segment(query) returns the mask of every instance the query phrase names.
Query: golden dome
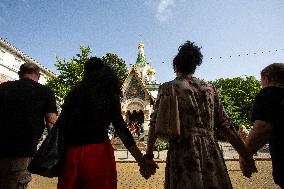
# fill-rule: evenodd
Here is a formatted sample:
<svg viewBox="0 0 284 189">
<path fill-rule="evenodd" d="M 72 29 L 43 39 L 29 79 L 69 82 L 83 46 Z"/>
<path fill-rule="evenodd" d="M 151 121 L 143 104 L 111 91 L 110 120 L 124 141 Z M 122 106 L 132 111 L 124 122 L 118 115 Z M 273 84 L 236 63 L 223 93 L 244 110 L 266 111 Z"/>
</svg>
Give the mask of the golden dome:
<svg viewBox="0 0 284 189">
<path fill-rule="evenodd" d="M 140 42 L 138 45 L 138 49 L 143 48 L 144 50 L 144 43 Z"/>
<path fill-rule="evenodd" d="M 151 69 L 150 67 L 147 71 L 147 75 L 154 75 L 155 73 L 155 69 L 151 67 Z"/>
</svg>

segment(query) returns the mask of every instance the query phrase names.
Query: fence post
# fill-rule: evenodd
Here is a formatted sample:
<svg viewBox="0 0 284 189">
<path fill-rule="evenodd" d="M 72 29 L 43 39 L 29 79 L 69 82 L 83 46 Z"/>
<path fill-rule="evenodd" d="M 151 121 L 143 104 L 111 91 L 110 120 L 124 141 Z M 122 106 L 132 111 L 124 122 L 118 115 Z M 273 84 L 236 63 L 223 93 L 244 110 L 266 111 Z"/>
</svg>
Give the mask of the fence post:
<svg viewBox="0 0 284 189">
<path fill-rule="evenodd" d="M 157 151 L 158 149 L 158 154 L 157 159 L 160 159 L 160 146 L 158 144 Z"/>
</svg>

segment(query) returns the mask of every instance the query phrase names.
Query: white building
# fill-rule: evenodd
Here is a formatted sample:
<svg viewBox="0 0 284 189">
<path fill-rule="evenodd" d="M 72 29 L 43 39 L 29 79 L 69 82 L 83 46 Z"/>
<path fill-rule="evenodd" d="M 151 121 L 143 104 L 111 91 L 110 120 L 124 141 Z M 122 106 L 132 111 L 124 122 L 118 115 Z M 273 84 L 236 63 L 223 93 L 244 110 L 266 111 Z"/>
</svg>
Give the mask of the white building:
<svg viewBox="0 0 284 189">
<path fill-rule="evenodd" d="M 45 84 L 48 77 L 55 77 L 54 73 L 53 73 L 35 60 L 15 47 L 5 40 L 1 38 L 0 39 L 0 83 L 10 80 L 16 80 L 19 78 L 18 75 L 19 67 L 24 63 L 33 63 L 37 64 L 40 68 L 40 72 L 42 76 L 43 77 L 40 77 L 39 83 L 44 84 Z"/>
<path fill-rule="evenodd" d="M 129 70 L 128 75 L 124 82 L 122 86 L 123 98 L 121 102 L 122 108 L 122 114 L 125 120 L 129 125 L 134 124 L 137 129 L 142 127 L 146 136 L 149 129 L 150 116 L 153 111 L 153 107 L 157 97 L 158 91 L 160 85 L 158 81 L 156 80 L 155 75 L 155 70 L 147 60 L 144 53 L 144 45 L 142 42 L 138 44 L 138 54 L 136 62 Z"/>
</svg>

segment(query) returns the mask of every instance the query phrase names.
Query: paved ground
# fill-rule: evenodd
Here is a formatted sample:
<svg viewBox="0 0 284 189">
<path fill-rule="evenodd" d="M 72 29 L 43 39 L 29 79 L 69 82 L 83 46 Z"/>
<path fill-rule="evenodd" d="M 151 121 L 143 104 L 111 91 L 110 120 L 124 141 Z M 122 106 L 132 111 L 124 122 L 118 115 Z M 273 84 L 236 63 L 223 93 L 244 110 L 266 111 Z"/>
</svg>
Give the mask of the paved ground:
<svg viewBox="0 0 284 189">
<path fill-rule="evenodd" d="M 232 182 L 233 188 L 238 189 L 280 189 L 273 182 L 271 171 L 271 161 L 263 160 L 257 160 L 258 173 L 254 174 L 252 178 L 248 179 L 242 176 L 239 166 L 238 161 L 227 160 L 226 163 Z M 165 163 L 159 163 L 159 168 L 156 174 L 148 180 L 143 179 L 139 174 L 138 167 L 136 163 L 130 162 L 117 162 L 118 182 L 118 189 L 162 189 L 163 187 L 164 173 Z M 57 179 L 50 179 L 33 175 L 33 180 L 30 184 L 28 188 L 31 189 L 56 189 Z"/>
<path fill-rule="evenodd" d="M 239 167 L 238 159 L 238 155 L 231 145 L 227 143 L 220 142 L 219 145 L 223 152 L 223 154 L 230 176 L 232 182 L 233 188 L 238 189 L 280 189 L 274 183 L 272 178 L 271 167 L 270 155 L 268 149 L 268 145 L 265 145 L 254 157 L 257 161 L 257 167 L 259 172 L 249 179 L 243 177 Z M 164 175 L 165 163 L 167 151 L 155 152 L 155 160 L 159 162 L 159 168 L 156 174 L 148 180 L 143 179 L 140 175 L 138 169 L 139 169 L 133 158 L 127 150 L 116 150 L 115 155 L 117 163 L 118 181 L 118 189 L 162 189 L 163 187 Z M 50 179 L 34 175 L 33 174 L 33 181 L 29 184 L 29 189 L 56 189 L 57 179 Z"/>
<path fill-rule="evenodd" d="M 219 142 L 220 149 L 223 151 L 223 156 L 225 160 L 237 160 L 239 159 L 239 155 L 238 154 L 230 144 L 225 142 Z M 116 150 L 115 153 L 116 161 L 134 161 L 134 159 L 129 152 L 125 149 L 119 149 L 121 150 Z M 257 154 L 253 155 L 256 160 L 266 160 L 271 158 L 270 154 L 269 153 L 269 146 L 267 143 L 264 147 L 259 150 Z M 154 156 L 155 160 L 160 161 L 165 161 L 166 159 L 167 154 L 167 150 L 165 150 L 163 151 L 158 152 L 156 151 L 154 152 Z"/>
</svg>

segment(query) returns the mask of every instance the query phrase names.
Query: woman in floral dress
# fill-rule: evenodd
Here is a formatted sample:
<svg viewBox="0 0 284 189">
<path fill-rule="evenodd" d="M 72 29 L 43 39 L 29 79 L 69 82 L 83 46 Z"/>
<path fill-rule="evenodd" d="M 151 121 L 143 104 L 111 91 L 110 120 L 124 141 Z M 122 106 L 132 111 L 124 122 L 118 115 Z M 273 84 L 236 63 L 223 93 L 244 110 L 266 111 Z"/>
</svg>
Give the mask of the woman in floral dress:
<svg viewBox="0 0 284 189">
<path fill-rule="evenodd" d="M 202 63 L 202 55 L 199 48 L 193 43 L 188 41 L 180 47 L 179 51 L 173 61 L 173 66 L 177 76 L 174 80 L 165 83 L 161 85 L 154 111 L 151 117 L 148 144 L 146 154 L 146 158 L 151 159 L 153 156 L 153 146 L 157 138 L 155 135 L 155 125 L 159 104 L 160 97 L 166 94 L 170 86 L 173 86 L 175 93 L 178 97 L 181 130 L 181 134 L 179 138 L 169 142 L 169 148 L 167 156 L 167 162 L 165 174 L 165 189 L 186 189 L 190 188 L 197 189 L 227 189 L 232 188 L 231 183 L 225 163 L 217 142 L 214 138 L 214 132 L 215 128 L 222 132 L 227 139 L 237 151 L 246 161 L 246 169 L 245 176 L 250 177 L 252 172 L 256 171 L 254 161 L 247 151 L 243 142 L 238 135 L 230 121 L 221 103 L 218 95 L 214 88 L 202 80 L 193 77 L 196 67 Z"/>
</svg>

